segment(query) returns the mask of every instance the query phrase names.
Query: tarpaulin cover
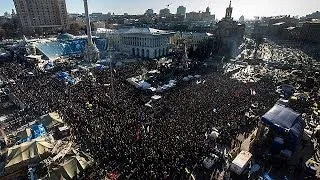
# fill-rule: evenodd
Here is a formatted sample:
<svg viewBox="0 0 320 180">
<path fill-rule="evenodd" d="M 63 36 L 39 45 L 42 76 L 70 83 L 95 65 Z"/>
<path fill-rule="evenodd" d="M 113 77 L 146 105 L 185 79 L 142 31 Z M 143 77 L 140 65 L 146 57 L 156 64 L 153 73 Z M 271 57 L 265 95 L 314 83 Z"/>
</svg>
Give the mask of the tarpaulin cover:
<svg viewBox="0 0 320 180">
<path fill-rule="evenodd" d="M 54 64 L 54 63 L 50 61 L 43 67 L 47 70 L 53 69 L 55 65 Z"/>
<path fill-rule="evenodd" d="M 268 125 L 273 128 L 277 131 L 282 133 L 289 132 L 289 133 L 294 139 L 296 141 L 302 137 L 305 124 L 300 115 L 296 112 L 290 109 L 280 105 L 275 105 L 274 107 L 270 109 L 267 113 L 262 116 L 261 120 Z"/>
<path fill-rule="evenodd" d="M 273 178 L 267 173 L 265 173 L 263 177 L 264 180 L 274 180 L 274 178 Z"/>
<path fill-rule="evenodd" d="M 5 167 L 6 168 L 11 167 L 9 166 L 17 165 L 23 161 L 27 161 L 33 159 L 38 158 L 42 159 L 43 157 L 44 159 L 43 154 L 49 153 L 53 147 L 53 145 L 45 140 L 44 138 L 40 138 L 40 139 L 33 140 L 30 142 L 26 142 L 19 145 L 16 145 L 7 149 L 7 163 Z"/>
<path fill-rule="evenodd" d="M 81 55 L 84 53 L 86 45 L 87 45 L 87 38 L 77 38 L 73 39 L 66 39 L 62 41 L 53 41 L 41 43 L 37 43 L 36 46 L 37 49 L 50 59 L 54 59 L 63 56 Z M 96 45 L 100 52 L 102 52 L 106 50 L 108 45 L 108 39 L 96 38 L 94 36 L 93 41 L 95 45 Z"/>
<path fill-rule="evenodd" d="M 96 69 L 100 70 L 104 70 L 106 67 L 106 66 L 99 64 L 97 64 Z"/>
<path fill-rule="evenodd" d="M 31 129 L 31 136 L 29 133 L 28 136 L 25 138 L 21 138 L 18 142 L 17 140 L 16 145 L 18 145 L 22 143 L 32 141 L 30 140 L 35 139 L 42 136 L 46 135 L 47 133 L 43 125 L 44 124 L 36 124 L 31 127 L 32 131 Z M 26 130 L 27 132 L 27 129 Z"/>
<path fill-rule="evenodd" d="M 54 112 L 41 116 L 41 122 L 40 120 L 41 124 L 42 124 L 48 129 L 50 129 L 56 126 L 63 124 L 64 122 L 61 118 L 59 114 L 57 112 Z"/>
<path fill-rule="evenodd" d="M 35 139 L 42 136 L 46 135 L 46 131 L 43 125 L 44 124 L 36 124 L 38 125 L 33 125 L 32 128 L 32 133 L 33 131 L 32 135 L 32 139 Z"/>
<path fill-rule="evenodd" d="M 59 167 L 55 168 L 53 168 L 53 170 L 50 174 L 50 178 L 48 179 L 54 180 L 67 179 L 71 179 L 75 178 L 76 175 L 82 172 L 86 169 L 89 164 L 87 160 L 85 158 L 78 156 L 72 156 L 70 159 L 62 164 L 59 164 Z"/>
<path fill-rule="evenodd" d="M 58 73 L 57 76 L 58 79 L 65 79 L 69 77 L 69 73 L 65 72 L 60 72 L 62 73 Z"/>
</svg>

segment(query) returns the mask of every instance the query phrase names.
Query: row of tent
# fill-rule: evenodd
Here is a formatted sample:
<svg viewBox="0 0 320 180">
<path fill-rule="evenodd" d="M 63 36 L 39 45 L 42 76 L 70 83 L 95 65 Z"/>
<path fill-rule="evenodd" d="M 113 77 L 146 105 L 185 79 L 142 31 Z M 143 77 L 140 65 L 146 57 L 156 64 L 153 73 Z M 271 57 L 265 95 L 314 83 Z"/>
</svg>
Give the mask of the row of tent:
<svg viewBox="0 0 320 180">
<path fill-rule="evenodd" d="M 144 89 L 144 90 L 149 89 L 154 92 L 161 92 L 169 89 L 175 86 L 176 86 L 177 81 L 175 80 L 169 80 L 169 82 L 168 83 L 161 86 L 157 88 L 151 87 L 153 86 L 149 83 L 143 80 L 142 80 L 138 82 L 137 85 L 139 88 Z M 189 75 L 185 77 L 184 76 L 182 80 L 184 81 L 188 81 L 193 79 L 195 78 L 197 79 L 201 77 L 200 75 L 196 75 L 192 76 L 193 75 Z"/>
<path fill-rule="evenodd" d="M 58 113 L 54 112 L 52 113 L 51 113 L 41 116 L 39 121 L 29 127 L 26 128 L 24 132 L 23 130 L 20 135 L 21 139 L 15 144 L 20 144 L 46 135 L 48 130 L 49 132 L 52 128 L 53 127 L 60 125 L 61 125 L 64 123 Z"/>
<path fill-rule="evenodd" d="M 48 158 L 51 154 L 51 150 L 53 149 L 54 145 L 46 140 L 45 138 L 39 138 L 41 139 L 36 139 L 30 142 L 26 142 L 12 147 L 7 149 L 7 162 L 5 166 L 5 172 L 10 173 L 18 170 L 22 167 L 32 163 L 36 164 L 42 160 Z M 66 157 L 66 159 L 55 167 L 51 169 L 48 176 L 44 179 L 50 179 L 50 180 L 54 179 L 58 180 L 63 179 L 72 179 L 78 174 L 83 171 L 88 167 L 89 161 L 83 157 L 74 153 L 72 156 Z"/>
<path fill-rule="evenodd" d="M 20 144 L 15 145 L 7 149 L 7 153 L 5 165 L 5 174 L 9 174 L 29 165 L 30 164 L 37 164 L 41 161 L 59 152 L 52 151 L 56 145 L 55 141 L 50 140 L 45 137 L 45 132 L 64 123 L 62 119 L 58 113 L 54 112 L 41 116 L 38 124 L 31 126 L 33 132 L 30 139 Z M 84 170 L 89 165 L 90 161 L 89 157 L 85 158 L 87 155 L 80 156 L 74 149 L 70 149 L 66 156 L 65 156 L 59 164 L 50 169 L 49 175 L 44 179 L 73 179 L 78 174 Z"/>
</svg>

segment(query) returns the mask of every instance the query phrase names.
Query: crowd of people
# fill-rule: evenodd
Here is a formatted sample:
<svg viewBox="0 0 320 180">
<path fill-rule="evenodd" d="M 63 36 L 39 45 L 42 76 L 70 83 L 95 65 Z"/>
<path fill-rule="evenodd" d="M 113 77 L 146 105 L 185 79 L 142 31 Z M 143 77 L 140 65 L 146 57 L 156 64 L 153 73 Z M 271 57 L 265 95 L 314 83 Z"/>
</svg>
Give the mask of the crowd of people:
<svg viewBox="0 0 320 180">
<path fill-rule="evenodd" d="M 178 82 L 176 86 L 168 91 L 160 94 L 161 98 L 157 100 L 151 100 L 151 94 L 135 88 L 126 82 L 126 78 L 141 74 L 143 68 L 157 67 L 152 62 L 131 64 L 115 69 L 112 80 L 111 72 L 107 70 L 92 70 L 92 75 L 86 72 L 81 73 L 81 81 L 71 86 L 67 85 L 55 78 L 55 72 L 41 72 L 37 68 L 23 63 L 8 62 L 0 65 L 1 75 L 7 80 L 11 79 L 15 82 L 8 85 L 11 90 L 26 106 L 26 110 L 15 112 L 15 117 L 22 120 L 12 124 L 7 130 L 13 130 L 27 122 L 33 120 L 42 115 L 55 111 L 59 113 L 71 128 L 72 137 L 82 151 L 87 152 L 95 159 L 95 164 L 82 175 L 87 178 L 97 179 L 107 176 L 111 177 L 138 179 L 182 179 L 187 176 L 186 169 L 193 171 L 200 167 L 203 159 L 213 151 L 205 141 L 205 134 L 210 133 L 214 127 L 219 130 L 220 135 L 215 143 L 231 149 L 238 145 L 235 141 L 240 134 L 248 134 L 256 127 L 260 116 L 269 110 L 277 100 L 276 87 L 271 76 L 260 77 L 260 81 L 243 83 L 222 72 L 201 73 L 201 68 L 196 71 L 203 76 L 200 77 L 201 84 L 193 80 L 186 82 L 182 81 L 182 77 L 174 77 Z M 32 72 L 33 76 L 28 76 L 26 72 Z M 253 118 L 247 114 L 257 115 Z"/>
<path fill-rule="evenodd" d="M 202 81 L 201 85 L 194 81 L 184 82 L 179 78 L 175 88 L 161 94 L 162 98 L 151 102 L 151 106 L 144 106 L 150 99 L 150 95 L 136 89 L 124 80 L 128 77 L 139 74 L 143 65 L 131 65 L 116 69 L 114 76 L 114 94 L 111 90 L 111 79 L 110 72 L 94 70 L 91 77 L 84 72 L 80 82 L 72 86 L 68 86 L 56 79 L 53 73 L 43 73 L 32 67 L 12 62 L 1 65 L 2 77 L 14 80 L 15 84 L 9 84 L 11 91 L 26 104 L 27 108 L 23 111 L 16 112 L 16 116 L 24 119 L 16 125 L 12 124 L 11 128 L 14 129 L 44 114 L 57 111 L 71 127 L 74 140 L 84 152 L 89 153 L 96 161 L 94 168 L 96 172 L 90 172 L 91 176 L 103 177 L 111 172 L 121 177 L 142 178 L 175 178 L 186 176 L 185 168 L 192 169 L 196 164 L 200 165 L 204 157 L 212 151 L 205 143 L 205 134 L 210 133 L 213 127 L 217 128 L 221 135 L 217 140 L 217 142 L 231 148 L 234 139 L 243 132 L 249 133 L 257 124 L 257 119 L 249 119 L 245 114 L 250 111 L 259 114 L 267 111 L 274 103 L 274 88 L 271 84 L 271 79 L 266 78 L 257 83 L 245 84 L 231 78 L 227 75 L 216 72 L 201 76 Z M 28 76 L 25 72 L 32 72 L 34 76 Z M 258 95 L 250 94 L 253 88 Z"/>
</svg>

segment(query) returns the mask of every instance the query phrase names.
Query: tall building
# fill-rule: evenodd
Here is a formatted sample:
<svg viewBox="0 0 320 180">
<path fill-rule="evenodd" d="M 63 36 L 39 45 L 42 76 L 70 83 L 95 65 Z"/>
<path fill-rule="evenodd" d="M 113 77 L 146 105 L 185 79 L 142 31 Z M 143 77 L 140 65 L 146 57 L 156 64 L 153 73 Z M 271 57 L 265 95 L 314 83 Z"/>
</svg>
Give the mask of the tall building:
<svg viewBox="0 0 320 180">
<path fill-rule="evenodd" d="M 228 8 L 226 8 L 226 12 L 225 17 L 227 19 L 232 19 L 232 12 L 233 8 L 231 6 L 231 0 L 230 1 L 230 3 Z"/>
<path fill-rule="evenodd" d="M 28 31 L 32 31 L 38 28 L 45 29 L 43 28 L 60 29 L 67 29 L 67 12 L 65 0 L 14 0 L 16 11 L 21 23 L 23 30 Z"/>
<path fill-rule="evenodd" d="M 211 23 L 215 21 L 215 15 L 213 14 L 211 15 L 210 9 L 211 8 L 207 7 L 205 12 L 200 12 L 202 11 L 196 12 L 190 12 L 186 14 L 186 17 L 187 21 L 191 22 L 195 22 L 200 21 L 207 22 Z"/>
<path fill-rule="evenodd" d="M 146 15 L 153 15 L 154 13 L 153 9 L 150 9 L 146 10 Z"/>
<path fill-rule="evenodd" d="M 186 17 L 186 7 L 182 6 L 179 6 L 177 9 L 177 13 L 175 14 L 180 15 L 181 15 L 185 17 Z"/>
<path fill-rule="evenodd" d="M 228 53 L 233 57 L 240 53 L 239 45 L 243 42 L 243 40 L 245 29 L 245 24 L 241 24 L 237 22 L 232 19 L 232 12 L 233 8 L 231 6 L 231 0 L 229 6 L 229 7 L 226 8 L 226 12 L 225 16 L 222 20 L 217 23 L 217 29 L 215 30 L 215 34 L 218 40 L 218 45 L 220 46 L 220 50 L 221 50 Z"/>
<path fill-rule="evenodd" d="M 160 16 L 165 16 L 170 15 L 170 10 L 167 8 L 163 8 L 165 9 L 161 9 L 159 13 Z"/>
<path fill-rule="evenodd" d="M 214 22 L 215 20 L 215 15 L 213 14 L 211 15 L 210 9 L 211 8 L 207 7 L 205 12 L 202 12 L 201 17 L 202 21 L 210 22 Z"/>
</svg>

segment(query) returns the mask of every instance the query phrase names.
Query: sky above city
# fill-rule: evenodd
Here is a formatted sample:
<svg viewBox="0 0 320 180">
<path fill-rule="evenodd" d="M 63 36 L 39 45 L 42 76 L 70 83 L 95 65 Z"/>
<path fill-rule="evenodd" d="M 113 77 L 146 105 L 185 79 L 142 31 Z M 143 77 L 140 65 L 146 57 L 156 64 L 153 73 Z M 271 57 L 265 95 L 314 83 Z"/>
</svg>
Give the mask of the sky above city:
<svg viewBox="0 0 320 180">
<path fill-rule="evenodd" d="M 229 4 L 229 0 L 88 0 L 89 6 L 89 12 L 97 12 L 121 14 L 125 13 L 132 14 L 143 14 L 147 9 L 152 8 L 154 12 L 159 13 L 159 10 L 166 7 L 166 5 L 171 4 L 169 7 L 171 13 L 176 13 L 176 8 L 181 5 L 187 7 L 187 12 L 196 11 L 205 11 L 206 7 L 210 7 L 212 13 L 216 14 L 216 18 L 221 19 L 225 13 L 225 9 Z M 252 18 L 255 16 L 263 16 L 286 15 L 302 16 L 320 10 L 320 0 L 248 0 L 232 0 L 233 16 L 237 20 L 242 14 L 247 18 Z M 66 0 L 68 13 L 83 13 L 83 0 Z M 10 12 L 14 7 L 13 0 L 0 0 L 0 15 L 7 11 Z"/>
</svg>

